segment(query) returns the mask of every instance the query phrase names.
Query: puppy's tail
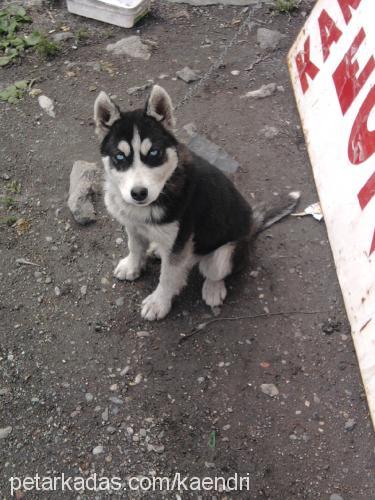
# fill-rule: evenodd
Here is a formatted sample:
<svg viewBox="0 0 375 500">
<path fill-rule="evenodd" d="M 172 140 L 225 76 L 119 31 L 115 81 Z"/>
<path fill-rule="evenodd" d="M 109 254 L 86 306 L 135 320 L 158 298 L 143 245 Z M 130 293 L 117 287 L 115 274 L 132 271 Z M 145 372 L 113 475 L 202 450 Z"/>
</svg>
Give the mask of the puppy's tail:
<svg viewBox="0 0 375 500">
<path fill-rule="evenodd" d="M 286 195 L 282 196 L 274 207 L 268 208 L 262 205 L 255 206 L 253 209 L 253 223 L 252 236 L 255 237 L 274 224 L 291 214 L 297 205 L 300 198 L 300 192 L 294 191 Z"/>
</svg>

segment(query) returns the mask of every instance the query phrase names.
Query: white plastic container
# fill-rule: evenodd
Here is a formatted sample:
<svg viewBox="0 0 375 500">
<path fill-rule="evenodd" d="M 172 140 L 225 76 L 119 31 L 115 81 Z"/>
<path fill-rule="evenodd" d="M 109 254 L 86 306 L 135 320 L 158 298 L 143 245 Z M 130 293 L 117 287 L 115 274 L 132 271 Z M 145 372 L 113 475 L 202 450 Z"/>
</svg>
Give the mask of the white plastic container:
<svg viewBox="0 0 375 500">
<path fill-rule="evenodd" d="M 150 7 L 150 0 L 67 0 L 68 11 L 72 13 L 122 27 L 129 28 L 133 27 L 142 17 L 146 15 Z"/>
</svg>

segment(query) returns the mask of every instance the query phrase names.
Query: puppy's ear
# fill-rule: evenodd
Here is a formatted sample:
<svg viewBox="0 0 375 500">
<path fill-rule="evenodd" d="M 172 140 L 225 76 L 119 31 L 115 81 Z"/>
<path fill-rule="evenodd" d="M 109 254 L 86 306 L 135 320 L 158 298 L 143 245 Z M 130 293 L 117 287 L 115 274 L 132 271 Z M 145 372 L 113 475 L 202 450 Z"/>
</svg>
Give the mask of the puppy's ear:
<svg viewBox="0 0 375 500">
<path fill-rule="evenodd" d="M 166 91 L 160 86 L 154 85 L 152 89 L 148 100 L 146 104 L 146 114 L 154 118 L 158 121 L 163 123 L 167 128 L 172 129 L 175 125 L 175 120 L 173 112 L 173 106 L 172 101 L 170 97 Z"/>
<path fill-rule="evenodd" d="M 99 138 L 103 138 L 107 133 L 112 124 L 118 119 L 120 118 L 120 110 L 117 105 L 113 102 L 105 92 L 101 91 L 98 96 L 95 102 L 94 107 L 94 118 L 96 126 L 96 130 L 95 131 Z"/>
</svg>

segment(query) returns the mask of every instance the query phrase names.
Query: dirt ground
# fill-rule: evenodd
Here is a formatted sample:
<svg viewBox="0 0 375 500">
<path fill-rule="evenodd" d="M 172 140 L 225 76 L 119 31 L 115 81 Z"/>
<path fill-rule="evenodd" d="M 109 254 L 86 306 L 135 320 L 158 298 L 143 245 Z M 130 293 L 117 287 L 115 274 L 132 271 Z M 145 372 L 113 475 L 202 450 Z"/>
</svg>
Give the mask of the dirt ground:
<svg viewBox="0 0 375 500">
<path fill-rule="evenodd" d="M 37 98 L 27 96 L 16 105 L 0 103 L 0 192 L 6 195 L 13 180 L 22 185 L 10 208 L 1 207 L 0 244 L 1 301 L 0 306 L 0 428 L 13 427 L 9 435 L 0 440 L 0 498 L 10 498 L 9 478 L 39 475 L 100 476 L 172 476 L 176 472 L 191 476 L 249 475 L 249 492 L 164 492 L 164 498 L 201 498 L 369 500 L 375 497 L 375 441 L 360 375 L 324 223 L 308 218 L 291 218 L 273 228 L 259 238 L 252 267 L 229 281 L 229 295 L 217 317 L 201 301 L 202 278 L 195 272 L 167 318 L 155 324 L 140 319 L 140 302 L 157 284 L 159 263 L 152 261 L 143 277 L 134 283 L 117 282 L 112 276 L 115 263 L 126 253 L 125 232 L 106 213 L 101 196 L 96 201 L 98 222 L 83 228 L 74 222 L 66 206 L 70 171 L 75 160 L 100 161 L 92 119 L 93 101 L 101 88 L 115 96 L 122 107 L 132 109 L 143 105 L 148 91 L 129 96 L 127 90 L 150 79 L 163 84 L 177 104 L 190 87 L 174 75 L 186 65 L 205 73 L 233 37 L 246 14 L 241 7 L 201 7 L 155 2 L 153 12 L 135 28 L 126 30 L 69 15 L 63 5 L 31 9 L 34 26 L 47 32 L 67 25 L 71 32 L 86 31 L 84 40 L 67 39 L 58 55 L 46 63 L 31 52 L 11 66 L 0 69 L 0 88 L 19 79 L 36 79 L 34 86 L 55 101 L 56 118 L 50 117 L 40 109 Z M 241 165 L 234 179 L 246 198 L 271 202 L 276 193 L 298 188 L 302 193 L 301 209 L 318 199 L 288 77 L 286 54 L 312 5 L 304 1 L 293 15 L 274 13 L 266 5 L 256 10 L 251 24 L 228 51 L 223 64 L 177 112 L 179 130 L 190 121 L 196 123 L 199 132 L 226 149 Z M 133 33 L 154 42 L 150 61 L 109 54 L 105 46 Z M 278 49 L 264 53 L 256 43 L 257 27 L 276 29 L 285 35 Z M 109 498 L 110 493 L 30 492 L 18 493 L 18 498 Z M 262 100 L 239 99 L 246 92 L 272 82 L 284 88 Z M 121 498 L 160 498 L 159 492 L 118 492 L 110 495 Z M 261 384 L 275 384 L 280 393 L 273 398 L 261 392 Z M 211 318 L 217 319 L 186 340 L 180 338 Z M 4 220 L 11 215 L 25 222 L 8 226 Z M 275 137 L 265 137 L 266 125 L 278 129 Z M 16 259 L 25 259 L 38 266 L 17 264 Z M 253 315 L 260 317 L 231 320 L 223 319 Z M 260 56 L 263 60 L 246 71 Z"/>
</svg>

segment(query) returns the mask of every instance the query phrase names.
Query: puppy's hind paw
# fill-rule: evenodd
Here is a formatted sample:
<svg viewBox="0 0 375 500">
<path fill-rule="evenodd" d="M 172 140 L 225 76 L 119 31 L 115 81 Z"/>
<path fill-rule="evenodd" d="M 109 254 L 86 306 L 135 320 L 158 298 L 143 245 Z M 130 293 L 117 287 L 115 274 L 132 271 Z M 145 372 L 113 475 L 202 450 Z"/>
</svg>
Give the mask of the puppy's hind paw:
<svg viewBox="0 0 375 500">
<path fill-rule="evenodd" d="M 120 260 L 117 266 L 114 271 L 114 275 L 117 279 L 121 280 L 125 280 L 132 281 L 136 279 L 140 276 L 141 272 L 141 268 L 139 266 L 135 266 L 132 260 L 129 256 Z"/>
<path fill-rule="evenodd" d="M 158 246 L 155 242 L 151 242 L 151 243 L 147 251 L 147 256 L 154 259 L 161 259 L 161 257 Z"/>
<path fill-rule="evenodd" d="M 216 281 L 212 281 L 207 278 L 204 282 L 202 290 L 202 297 L 204 301 L 208 306 L 212 307 L 216 307 L 222 305 L 226 297 L 227 292 L 224 280 Z"/>
<path fill-rule="evenodd" d="M 171 301 L 161 297 L 159 293 L 155 291 L 143 300 L 142 304 L 142 308 L 141 315 L 144 319 L 151 321 L 163 319 L 169 312 L 171 308 Z"/>
</svg>

